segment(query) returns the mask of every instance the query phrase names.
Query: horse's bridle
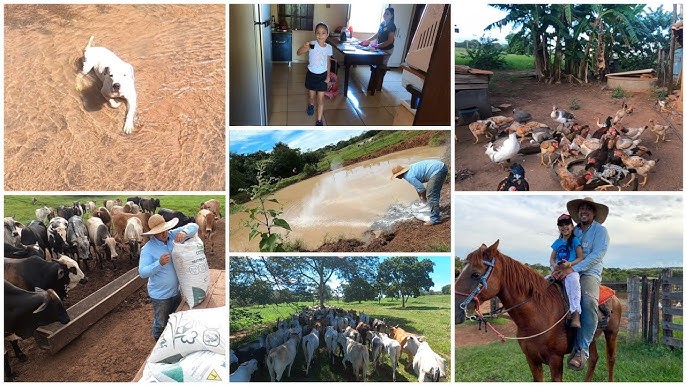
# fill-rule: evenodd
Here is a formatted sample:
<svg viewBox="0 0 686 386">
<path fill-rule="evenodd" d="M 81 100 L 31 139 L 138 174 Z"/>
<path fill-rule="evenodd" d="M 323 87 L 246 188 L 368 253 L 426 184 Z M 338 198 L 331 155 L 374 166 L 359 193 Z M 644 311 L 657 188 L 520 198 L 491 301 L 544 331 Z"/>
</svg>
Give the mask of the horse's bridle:
<svg viewBox="0 0 686 386">
<path fill-rule="evenodd" d="M 468 294 L 458 292 L 454 292 L 458 295 L 466 295 L 466 298 L 459 306 L 465 313 L 469 303 L 476 298 L 476 297 L 483 289 L 488 287 L 487 281 L 490 276 L 495 264 L 495 259 L 493 256 L 491 261 L 483 260 L 482 259 L 482 263 L 487 266 L 486 272 L 480 277 L 479 282 L 472 291 Z M 478 305 L 478 298 L 477 303 Z"/>
</svg>

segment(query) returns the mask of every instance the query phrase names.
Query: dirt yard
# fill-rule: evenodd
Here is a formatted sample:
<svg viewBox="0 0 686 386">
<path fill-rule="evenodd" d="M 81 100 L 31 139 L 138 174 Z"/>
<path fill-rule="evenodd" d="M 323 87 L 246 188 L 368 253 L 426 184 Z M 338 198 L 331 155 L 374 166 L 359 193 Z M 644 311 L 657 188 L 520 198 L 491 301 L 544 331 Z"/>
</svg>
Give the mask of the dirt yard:
<svg viewBox="0 0 686 386">
<path fill-rule="evenodd" d="M 128 382 L 132 380 L 155 344 L 151 331 L 152 321 L 152 306 L 145 285 L 112 311 L 53 356 L 38 348 L 33 338 L 20 342 L 20 347 L 29 358 L 27 362 L 20 363 L 9 348 L 8 354 L 16 381 L 36 382 Z M 126 259 L 118 262 L 116 271 L 106 265 L 103 272 L 98 266 L 85 274 L 89 277 L 89 282 L 70 291 L 65 305 L 69 307 L 108 283 L 113 279 L 137 266 Z M 225 247 L 224 243 L 225 223 L 223 218 L 217 224 L 213 252 L 205 252 L 210 269 L 225 269 Z"/>
<path fill-rule="evenodd" d="M 606 83 L 576 84 L 542 84 L 520 72 L 500 72 L 491 78 L 490 85 L 491 106 L 509 104 L 518 110 L 529 112 L 534 120 L 549 125 L 553 128 L 559 124 L 549 117 L 553 105 L 573 113 L 578 123 L 590 125 L 592 132 L 597 128 L 594 117 L 599 116 L 602 122 L 606 116 L 613 116 L 621 107 L 623 99 L 612 99 L 612 90 L 606 88 Z M 651 159 L 660 160 L 649 174 L 649 179 L 645 187 L 638 186 L 640 191 L 681 191 L 683 187 L 683 116 L 672 109 L 669 113 L 659 113 L 655 101 L 649 93 L 635 93 L 627 96 L 627 104 L 635 104 L 635 111 L 621 122 L 627 127 L 640 127 L 648 124 L 648 119 L 654 119 L 656 123 L 666 125 L 670 123 L 674 126 L 667 131 L 666 142 L 655 143 L 656 135 L 647 129 L 641 136 L 642 144 L 651 149 L 652 155 Z M 502 171 L 499 166 L 491 162 L 484 153 L 486 142 L 482 135 L 478 144 L 474 144 L 474 138 L 466 125 L 456 126 L 455 161 L 456 191 L 494 191 L 501 180 L 507 176 L 507 171 Z M 519 155 L 510 160 L 524 166 L 531 191 L 563 191 L 558 180 L 549 167 L 541 165 L 539 153 L 525 156 Z M 496 114 L 512 116 L 512 107 Z M 574 100 L 581 107 L 575 111 L 569 108 Z"/>
<path fill-rule="evenodd" d="M 174 191 L 178 190 L 221 191 L 225 186 L 225 6 L 192 4 L 8 4 L 4 9 L 4 186 L 6 191 L 78 191 L 83 190 Z M 93 72 L 77 82 L 77 75 L 82 67 L 83 50 L 90 36 L 95 36 L 94 45 L 105 47 L 134 67 L 137 102 L 133 134 L 123 134 L 125 107 L 111 108 L 101 92 L 102 83 Z"/>
</svg>

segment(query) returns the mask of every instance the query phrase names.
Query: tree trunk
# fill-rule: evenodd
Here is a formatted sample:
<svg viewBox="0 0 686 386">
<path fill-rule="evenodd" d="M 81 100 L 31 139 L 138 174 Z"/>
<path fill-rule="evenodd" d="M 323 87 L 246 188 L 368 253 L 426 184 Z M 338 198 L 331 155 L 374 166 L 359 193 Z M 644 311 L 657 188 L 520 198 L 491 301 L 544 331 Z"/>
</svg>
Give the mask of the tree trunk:
<svg viewBox="0 0 686 386">
<path fill-rule="evenodd" d="M 583 58 L 580 64 L 579 71 L 577 76 L 579 79 L 583 79 L 584 83 L 588 83 L 588 63 L 590 52 L 590 48 L 591 44 L 589 39 L 588 45 L 587 43 L 586 45 Z"/>
<path fill-rule="evenodd" d="M 562 44 L 559 32 L 556 38 L 556 45 L 553 64 L 551 74 L 551 83 L 561 83 L 561 79 L 562 71 L 561 73 L 562 61 Z"/>
<path fill-rule="evenodd" d="M 604 24 L 599 16 L 597 23 L 598 34 L 597 39 L 596 62 L 596 68 L 598 77 L 602 82 L 606 73 L 606 62 L 605 53 L 606 49 L 604 39 Z"/>
<path fill-rule="evenodd" d="M 320 278 L 320 282 L 318 288 L 318 295 L 319 305 L 322 309 L 324 306 L 324 296 L 325 290 L 324 292 L 325 286 L 325 282 L 324 284 L 323 278 Z"/>
</svg>

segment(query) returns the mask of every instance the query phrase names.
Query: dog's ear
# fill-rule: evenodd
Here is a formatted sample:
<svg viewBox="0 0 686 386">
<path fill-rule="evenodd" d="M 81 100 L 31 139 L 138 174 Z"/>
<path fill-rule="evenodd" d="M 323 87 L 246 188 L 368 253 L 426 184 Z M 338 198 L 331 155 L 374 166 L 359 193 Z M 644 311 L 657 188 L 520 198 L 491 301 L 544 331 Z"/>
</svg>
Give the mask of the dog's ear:
<svg viewBox="0 0 686 386">
<path fill-rule="evenodd" d="M 104 75 L 110 75 L 110 70 L 109 66 L 108 66 L 104 68 Z"/>
</svg>

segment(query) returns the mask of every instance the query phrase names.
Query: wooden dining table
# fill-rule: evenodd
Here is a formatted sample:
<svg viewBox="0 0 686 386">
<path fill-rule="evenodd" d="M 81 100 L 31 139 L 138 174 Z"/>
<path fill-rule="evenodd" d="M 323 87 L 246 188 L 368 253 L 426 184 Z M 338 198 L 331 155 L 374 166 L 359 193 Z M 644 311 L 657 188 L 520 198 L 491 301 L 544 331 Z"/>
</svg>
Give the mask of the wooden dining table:
<svg viewBox="0 0 686 386">
<path fill-rule="evenodd" d="M 350 67 L 354 65 L 376 65 L 378 67 L 382 66 L 385 53 L 383 51 L 372 49 L 362 49 L 357 45 L 346 42 L 341 42 L 337 37 L 328 37 L 327 42 L 333 46 L 333 56 L 338 64 L 343 66 L 345 71 L 344 90 L 343 96 L 347 96 L 349 80 L 349 75 Z M 375 85 L 369 85 L 368 90 L 373 96 L 376 90 Z"/>
</svg>

